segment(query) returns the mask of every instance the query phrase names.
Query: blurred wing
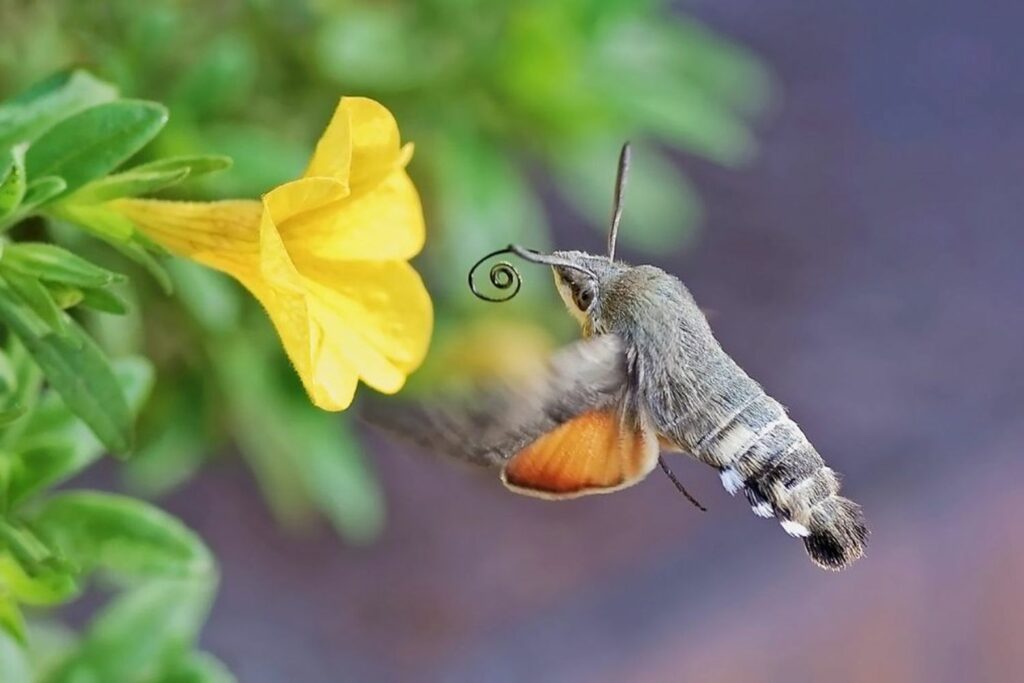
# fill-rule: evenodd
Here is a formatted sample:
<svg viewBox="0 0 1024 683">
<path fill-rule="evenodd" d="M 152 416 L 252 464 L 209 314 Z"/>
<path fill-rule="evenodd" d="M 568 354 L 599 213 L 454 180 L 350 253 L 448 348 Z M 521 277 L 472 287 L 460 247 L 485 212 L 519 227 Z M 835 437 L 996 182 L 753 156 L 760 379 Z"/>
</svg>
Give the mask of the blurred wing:
<svg viewBox="0 0 1024 683">
<path fill-rule="evenodd" d="M 503 480 L 516 491 L 551 497 L 565 497 L 618 488 L 633 483 L 653 468 L 657 458 L 657 444 L 639 415 L 628 406 L 630 394 L 623 342 L 616 335 L 602 335 L 569 344 L 552 355 L 545 373 L 528 383 L 490 387 L 458 403 L 435 402 L 408 404 L 381 402 L 371 406 L 367 420 L 421 446 L 474 464 L 503 468 Z"/>
<path fill-rule="evenodd" d="M 542 436 L 512 457 L 502 472 L 502 481 L 513 491 L 542 498 L 557 499 L 571 498 L 596 493 L 606 493 L 630 486 L 645 477 L 656 464 L 659 451 L 657 438 L 651 429 L 620 408 L 588 411 L 562 424 Z"/>
</svg>

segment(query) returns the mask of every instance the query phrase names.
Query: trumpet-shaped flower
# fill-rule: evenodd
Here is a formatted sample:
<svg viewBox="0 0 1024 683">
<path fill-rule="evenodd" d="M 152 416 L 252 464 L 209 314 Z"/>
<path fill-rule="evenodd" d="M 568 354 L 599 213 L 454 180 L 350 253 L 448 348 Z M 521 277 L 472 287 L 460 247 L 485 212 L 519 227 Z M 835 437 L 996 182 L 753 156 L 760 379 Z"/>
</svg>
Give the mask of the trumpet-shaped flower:
<svg viewBox="0 0 1024 683">
<path fill-rule="evenodd" d="M 396 393 L 426 354 L 432 326 L 432 304 L 420 277 L 407 261 L 423 247 L 425 231 L 420 200 L 404 168 L 411 156 L 411 145 L 401 146 L 396 122 L 388 110 L 374 101 L 361 98 L 342 98 L 302 177 L 271 190 L 259 201 L 178 202 L 124 198 L 111 203 L 112 208 L 131 220 L 141 232 L 170 251 L 231 275 L 247 288 L 266 309 L 313 403 L 326 410 L 342 410 L 351 403 L 358 379 L 382 393 Z"/>
</svg>

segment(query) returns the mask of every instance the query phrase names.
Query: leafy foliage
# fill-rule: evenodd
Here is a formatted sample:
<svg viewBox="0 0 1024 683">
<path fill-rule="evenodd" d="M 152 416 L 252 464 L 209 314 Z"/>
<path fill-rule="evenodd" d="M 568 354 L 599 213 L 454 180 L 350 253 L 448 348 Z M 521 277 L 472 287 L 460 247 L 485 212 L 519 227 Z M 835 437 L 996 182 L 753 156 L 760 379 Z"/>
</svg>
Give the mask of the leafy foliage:
<svg viewBox="0 0 1024 683">
<path fill-rule="evenodd" d="M 159 681 L 189 675 L 195 680 L 231 681 L 230 675 L 207 656 L 192 649 L 217 582 L 216 565 L 202 542 L 179 522 L 147 503 L 115 494 L 52 489 L 76 476 L 106 451 L 125 456 L 132 450 L 135 417 L 150 393 L 154 378 L 152 366 L 140 357 L 109 358 L 78 320 L 85 311 L 124 314 L 128 308 L 118 292 L 128 278 L 50 241 L 15 239 L 35 217 L 69 217 L 84 229 L 152 265 L 157 263 L 153 248 L 138 237 L 130 224 L 103 221 L 102 203 L 111 198 L 152 191 L 182 181 L 194 168 L 204 171 L 225 166 L 223 157 L 171 159 L 113 175 L 109 174 L 151 140 L 167 121 L 166 109 L 154 103 L 118 99 L 114 88 L 83 72 L 70 72 L 49 79 L 0 106 L 0 210 L 0 420 L 0 680 L 12 683 L 32 681 Z M 58 649 L 23 616 L 23 606 L 52 607 L 76 599 L 98 574 L 119 591 L 79 639 L 65 632 Z"/>
</svg>

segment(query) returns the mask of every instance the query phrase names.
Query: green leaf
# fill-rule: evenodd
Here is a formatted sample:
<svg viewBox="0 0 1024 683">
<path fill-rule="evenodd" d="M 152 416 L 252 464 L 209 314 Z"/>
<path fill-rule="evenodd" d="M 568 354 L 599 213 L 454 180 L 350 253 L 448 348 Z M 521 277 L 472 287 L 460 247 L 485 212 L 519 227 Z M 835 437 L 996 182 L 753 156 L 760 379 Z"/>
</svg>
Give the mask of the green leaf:
<svg viewBox="0 0 1024 683">
<path fill-rule="evenodd" d="M 139 297 L 140 293 L 129 287 L 118 287 L 104 290 L 123 300 L 127 309 L 124 314 L 104 315 L 86 314 L 90 332 L 99 345 L 114 356 L 124 356 L 134 354 L 145 347 L 143 324 L 143 312 L 139 305 Z M 151 301 L 159 306 L 159 301 Z M 147 315 L 152 309 L 147 307 Z"/>
<path fill-rule="evenodd" d="M 0 150 L 0 188 L 2 188 L 8 179 L 14 169 L 14 162 L 12 150 Z"/>
<path fill-rule="evenodd" d="M 7 553 L 30 575 L 35 575 L 42 568 L 56 558 L 56 554 L 50 548 L 37 534 L 22 523 L 17 522 L 9 517 L 0 518 L 0 548 Z"/>
<path fill-rule="evenodd" d="M 84 298 L 84 294 L 82 290 L 77 288 L 68 286 L 61 283 L 51 283 L 45 283 L 45 288 L 58 308 L 65 311 L 81 303 Z"/>
<path fill-rule="evenodd" d="M 9 505 L 16 505 L 29 496 L 79 471 L 99 457 L 103 449 L 83 425 L 82 430 L 91 442 L 84 445 L 95 445 L 90 448 L 79 447 L 65 442 L 57 437 L 48 438 L 43 442 L 21 447 L 15 457 L 8 487 Z"/>
<path fill-rule="evenodd" d="M 75 287 L 90 288 L 103 287 L 112 283 L 124 281 L 126 276 L 98 266 L 60 247 L 45 243 L 21 242 L 8 245 L 0 258 L 0 266 L 50 282 L 57 282 Z"/>
<path fill-rule="evenodd" d="M 169 274 L 154 254 L 165 254 L 164 250 L 136 230 L 132 222 L 106 205 L 87 205 L 72 203 L 61 203 L 54 207 L 52 212 L 55 217 L 78 225 L 105 242 L 128 258 L 143 266 L 158 283 L 165 293 L 169 294 L 173 292 L 173 286 Z"/>
<path fill-rule="evenodd" d="M 30 141 L 59 121 L 87 108 L 117 98 L 117 91 L 115 87 L 97 79 L 84 71 L 77 70 L 57 74 L 35 85 L 15 98 L 0 105 L 0 149 L 21 141 Z"/>
<path fill-rule="evenodd" d="M 69 559 L 87 571 L 94 568 L 103 568 L 126 576 L 165 577 L 181 578 L 198 575 L 209 575 L 213 570 L 213 561 L 208 551 L 196 535 L 175 518 L 150 505 L 128 497 L 94 492 L 75 492 L 54 496 L 43 504 L 35 520 L 35 525 Z"/>
<path fill-rule="evenodd" d="M 175 170 L 159 171 L 140 171 L 135 169 L 96 180 L 84 186 L 64 201 L 83 204 L 98 203 L 124 197 L 132 197 L 144 194 L 149 194 L 179 183 L 189 175 L 188 167 Z"/>
<path fill-rule="evenodd" d="M 25 568 L 12 554 L 0 552 L 0 582 L 18 602 L 31 605 L 53 605 L 65 602 L 78 594 L 80 587 L 76 581 L 71 567 L 57 562 L 40 563 L 29 573 Z"/>
<path fill-rule="evenodd" d="M 231 157 L 220 155 L 189 155 L 164 158 L 133 167 L 129 172 L 151 173 L 158 172 L 174 172 L 186 170 L 190 179 L 203 175 L 228 169 L 233 165 Z"/>
<path fill-rule="evenodd" d="M 90 627 L 78 650 L 57 670 L 48 683 L 78 683 L 82 681 L 109 682 L 155 680 L 166 662 L 191 646 L 207 613 L 213 590 L 213 581 L 181 580 L 157 580 L 148 582 L 120 596 L 102 611 Z"/>
<path fill-rule="evenodd" d="M 52 215 L 63 220 L 76 224 L 98 237 L 113 244 L 127 242 L 136 231 L 134 224 L 126 217 L 105 205 L 92 205 L 69 203 L 62 203 L 52 207 Z"/>
<path fill-rule="evenodd" d="M 10 330 L 15 336 L 24 341 L 17 330 L 21 329 L 23 333 L 39 337 L 44 337 L 52 334 L 52 330 L 0 276 L 0 311 L 4 311 L 4 303 L 9 303 L 11 311 L 17 314 L 17 321 L 14 325 L 8 324 Z M 3 316 L 0 312 L 0 322 L 3 322 Z"/>
<path fill-rule="evenodd" d="M 0 393 L 0 405 L 5 413 L 22 412 L 26 419 L 8 424 L 0 435 L 0 446 L 7 448 L 18 440 L 27 421 L 27 416 L 34 410 L 38 398 L 42 377 L 40 370 L 32 360 L 27 351 L 14 335 L 9 335 L 7 342 L 6 356 L 14 373 L 13 391 Z"/>
<path fill-rule="evenodd" d="M 130 450 L 132 439 L 132 417 L 123 393 L 108 359 L 75 321 L 69 319 L 65 320 L 66 334 L 62 336 L 52 335 L 19 295 L 0 280 L 0 320 L 19 338 L 41 369 L 52 387 L 61 395 L 68 407 L 86 423 L 106 446 L 116 453 L 123 453 Z"/>
<path fill-rule="evenodd" d="M 27 413 L 27 407 L 23 405 L 18 405 L 8 409 L 0 409 L 0 427 L 5 427 L 19 419 Z"/>
<path fill-rule="evenodd" d="M 129 309 L 129 305 L 127 301 L 111 289 L 87 289 L 82 292 L 82 297 L 79 303 L 83 307 L 98 311 L 115 315 L 123 315 L 127 313 Z"/>
<path fill-rule="evenodd" d="M 17 374 L 12 360 L 8 353 L 0 348 L 0 395 L 5 396 L 12 394 L 17 389 L 18 381 Z"/>
<path fill-rule="evenodd" d="M 0 630 L 5 632 L 18 643 L 26 645 L 26 629 L 23 615 L 17 604 L 11 595 L 4 593 L 4 588 L 0 586 Z M 3 665 L 0 665 L 0 674 L 4 671 Z M 8 677 L 0 680 L 8 681 Z"/>
<path fill-rule="evenodd" d="M 6 152 L 6 161 L 0 160 L 0 213 L 0 220 L 10 215 L 16 210 L 23 200 L 26 190 L 26 180 L 24 164 L 24 155 L 27 145 L 17 145 Z"/>
<path fill-rule="evenodd" d="M 189 652 L 179 661 L 175 661 L 156 679 L 155 683 L 235 683 L 236 679 L 230 672 L 223 663 L 207 653 L 201 652 Z"/>
<path fill-rule="evenodd" d="M 10 511 L 9 496 L 9 490 L 12 477 L 12 473 L 15 467 L 14 458 L 10 453 L 0 452 L 0 514 L 5 515 Z M 15 422 L 23 415 L 19 415 L 9 422 Z M 23 409 L 22 414 L 28 411 Z"/>
<path fill-rule="evenodd" d="M 2 273 L 2 278 L 21 299 L 45 324 L 54 333 L 63 336 L 67 334 L 66 315 L 57 305 L 46 288 L 36 278 L 16 272 L 10 271 Z"/>
<path fill-rule="evenodd" d="M 67 183 L 63 178 L 56 176 L 45 176 L 31 181 L 28 185 L 18 214 L 24 216 L 45 205 L 63 192 L 67 188 Z"/>
<path fill-rule="evenodd" d="M 8 491 L 10 505 L 17 505 L 36 493 L 69 478 L 94 461 L 103 453 L 103 446 L 89 428 L 72 414 L 56 394 L 48 392 L 40 402 L 12 447 L 15 453 Z M 136 414 L 151 390 L 154 377 L 152 366 L 144 358 L 123 358 L 115 362 L 115 371 L 132 413 Z"/>
<path fill-rule="evenodd" d="M 30 408 L 23 402 L 19 402 L 17 372 L 9 355 L 0 349 L 0 427 L 4 427 L 28 414 Z M 0 501 L 4 498 L 7 483 L 5 476 L 0 476 Z M 0 453 L 0 475 L 2 475 L 6 462 Z"/>
<path fill-rule="evenodd" d="M 26 156 L 26 166 L 30 178 L 56 174 L 67 181 L 66 191 L 73 191 L 88 182 L 107 174 L 133 155 L 154 137 L 167 122 L 167 110 L 160 104 L 144 101 L 121 100 L 94 106 L 60 122 L 39 138 L 30 148 Z"/>
</svg>

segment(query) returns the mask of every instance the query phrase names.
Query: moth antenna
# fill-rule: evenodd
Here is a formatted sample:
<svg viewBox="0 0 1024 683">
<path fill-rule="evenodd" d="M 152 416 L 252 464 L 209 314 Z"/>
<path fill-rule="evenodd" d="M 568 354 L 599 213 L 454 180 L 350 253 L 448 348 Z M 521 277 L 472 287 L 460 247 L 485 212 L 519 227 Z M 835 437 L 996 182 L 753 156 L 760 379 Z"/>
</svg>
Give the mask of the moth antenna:
<svg viewBox="0 0 1024 683">
<path fill-rule="evenodd" d="M 623 146 L 620 153 L 614 192 L 612 216 L 608 239 L 608 257 L 610 261 L 614 261 L 614 257 L 618 231 L 623 209 L 623 196 L 629 169 L 631 153 L 631 144 L 627 141 Z"/>
<path fill-rule="evenodd" d="M 663 457 L 659 456 L 658 461 L 659 465 L 663 471 L 673 483 L 679 492 L 683 494 L 691 503 L 703 512 L 708 512 L 706 508 L 690 494 L 665 461 Z"/>
<path fill-rule="evenodd" d="M 573 262 L 534 250 L 525 248 L 514 244 L 510 244 L 505 251 L 513 253 L 521 258 L 532 263 L 563 267 L 576 270 L 584 273 L 591 277 L 594 277 L 594 273 L 588 269 Z"/>
</svg>

